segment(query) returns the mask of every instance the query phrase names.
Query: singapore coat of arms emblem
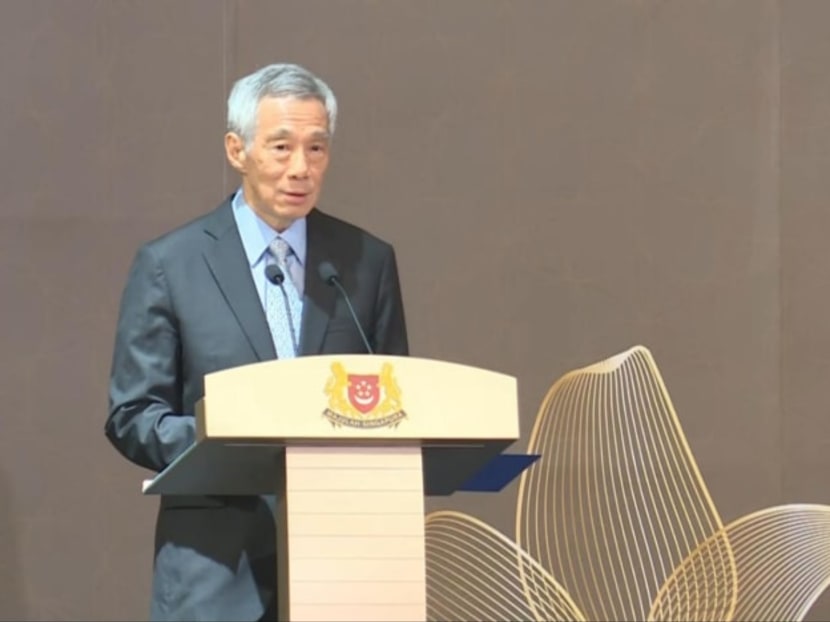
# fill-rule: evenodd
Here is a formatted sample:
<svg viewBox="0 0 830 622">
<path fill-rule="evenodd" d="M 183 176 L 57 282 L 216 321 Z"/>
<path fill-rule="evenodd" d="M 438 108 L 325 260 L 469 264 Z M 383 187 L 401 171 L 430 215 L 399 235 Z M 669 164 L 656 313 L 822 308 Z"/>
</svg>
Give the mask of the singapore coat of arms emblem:
<svg viewBox="0 0 830 622">
<path fill-rule="evenodd" d="M 401 391 L 395 378 L 392 363 L 383 363 L 378 374 L 358 374 L 348 373 L 340 362 L 336 362 L 331 365 L 332 374 L 327 382 L 324 390 L 329 402 L 328 408 L 322 413 L 334 427 L 345 426 L 363 428 L 395 427 L 408 416 L 403 409 L 401 399 Z"/>
</svg>

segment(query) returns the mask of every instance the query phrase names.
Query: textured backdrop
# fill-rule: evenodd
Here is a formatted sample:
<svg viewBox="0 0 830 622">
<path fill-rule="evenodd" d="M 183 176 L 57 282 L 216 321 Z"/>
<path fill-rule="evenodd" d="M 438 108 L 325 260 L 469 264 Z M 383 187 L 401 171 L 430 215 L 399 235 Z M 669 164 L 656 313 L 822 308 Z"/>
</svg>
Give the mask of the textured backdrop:
<svg viewBox="0 0 830 622">
<path fill-rule="evenodd" d="M 156 500 L 138 494 L 144 472 L 121 459 L 103 438 L 108 374 L 117 304 L 132 254 L 141 242 L 214 207 L 235 185 L 222 150 L 225 97 L 234 79 L 270 61 L 296 61 L 323 75 L 339 96 L 342 111 L 322 207 L 390 239 L 397 247 L 413 353 L 507 372 L 519 378 L 524 445 L 539 402 L 550 384 L 565 372 L 641 343 L 652 349 L 723 520 L 783 501 L 829 503 L 830 419 L 826 415 L 830 341 L 826 196 L 830 190 L 830 2 L 789 0 L 686 1 L 254 1 L 182 0 L 176 2 L 3 0 L 0 7 L 0 130 L 3 141 L 0 214 L 0 336 L 0 619 L 141 619 L 147 611 Z M 515 484 L 495 500 L 470 494 L 430 501 L 430 508 L 453 507 L 475 514 L 513 536 Z M 816 620 L 830 615 L 830 597 L 811 614 Z"/>
</svg>

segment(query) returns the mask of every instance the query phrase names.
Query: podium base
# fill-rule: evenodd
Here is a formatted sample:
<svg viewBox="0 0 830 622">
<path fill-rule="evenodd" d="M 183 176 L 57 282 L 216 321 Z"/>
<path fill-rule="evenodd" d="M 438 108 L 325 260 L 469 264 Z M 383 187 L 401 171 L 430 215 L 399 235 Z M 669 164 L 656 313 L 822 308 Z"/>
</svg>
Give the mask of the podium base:
<svg viewBox="0 0 830 622">
<path fill-rule="evenodd" d="M 417 446 L 380 447 L 312 447 L 290 446 L 285 448 L 285 457 L 278 490 L 285 492 L 278 505 L 278 564 L 280 619 L 317 621 L 424 621 L 426 617 L 424 486 L 421 448 Z"/>
</svg>

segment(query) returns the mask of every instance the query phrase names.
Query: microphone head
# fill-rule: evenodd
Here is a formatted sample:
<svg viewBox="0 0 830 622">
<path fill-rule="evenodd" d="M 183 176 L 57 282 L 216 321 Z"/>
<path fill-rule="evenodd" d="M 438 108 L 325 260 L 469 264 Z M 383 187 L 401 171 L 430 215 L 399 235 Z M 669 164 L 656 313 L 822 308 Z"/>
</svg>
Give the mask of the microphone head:
<svg viewBox="0 0 830 622">
<path fill-rule="evenodd" d="M 268 264 L 265 269 L 265 274 L 267 279 L 273 284 L 279 286 L 283 283 L 285 277 L 283 272 L 279 266 L 275 264 Z"/>
<path fill-rule="evenodd" d="M 339 273 L 330 261 L 322 261 L 318 268 L 318 274 L 323 281 L 330 285 L 339 279 Z"/>
</svg>

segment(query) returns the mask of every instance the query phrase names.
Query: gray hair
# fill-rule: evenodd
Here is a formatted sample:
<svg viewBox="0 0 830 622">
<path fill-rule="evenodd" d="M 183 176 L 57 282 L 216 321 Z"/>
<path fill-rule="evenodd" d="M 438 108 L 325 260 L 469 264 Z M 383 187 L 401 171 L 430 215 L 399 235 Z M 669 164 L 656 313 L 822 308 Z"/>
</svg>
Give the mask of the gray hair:
<svg viewBox="0 0 830 622">
<path fill-rule="evenodd" d="M 324 105 L 327 113 L 329 134 L 334 135 L 337 112 L 337 102 L 333 92 L 328 85 L 305 68 L 295 64 L 282 63 L 268 65 L 251 74 L 240 79 L 235 83 L 228 98 L 227 107 L 227 129 L 243 138 L 246 149 L 255 136 L 258 104 L 264 97 L 293 97 L 299 99 L 316 99 Z"/>
</svg>

